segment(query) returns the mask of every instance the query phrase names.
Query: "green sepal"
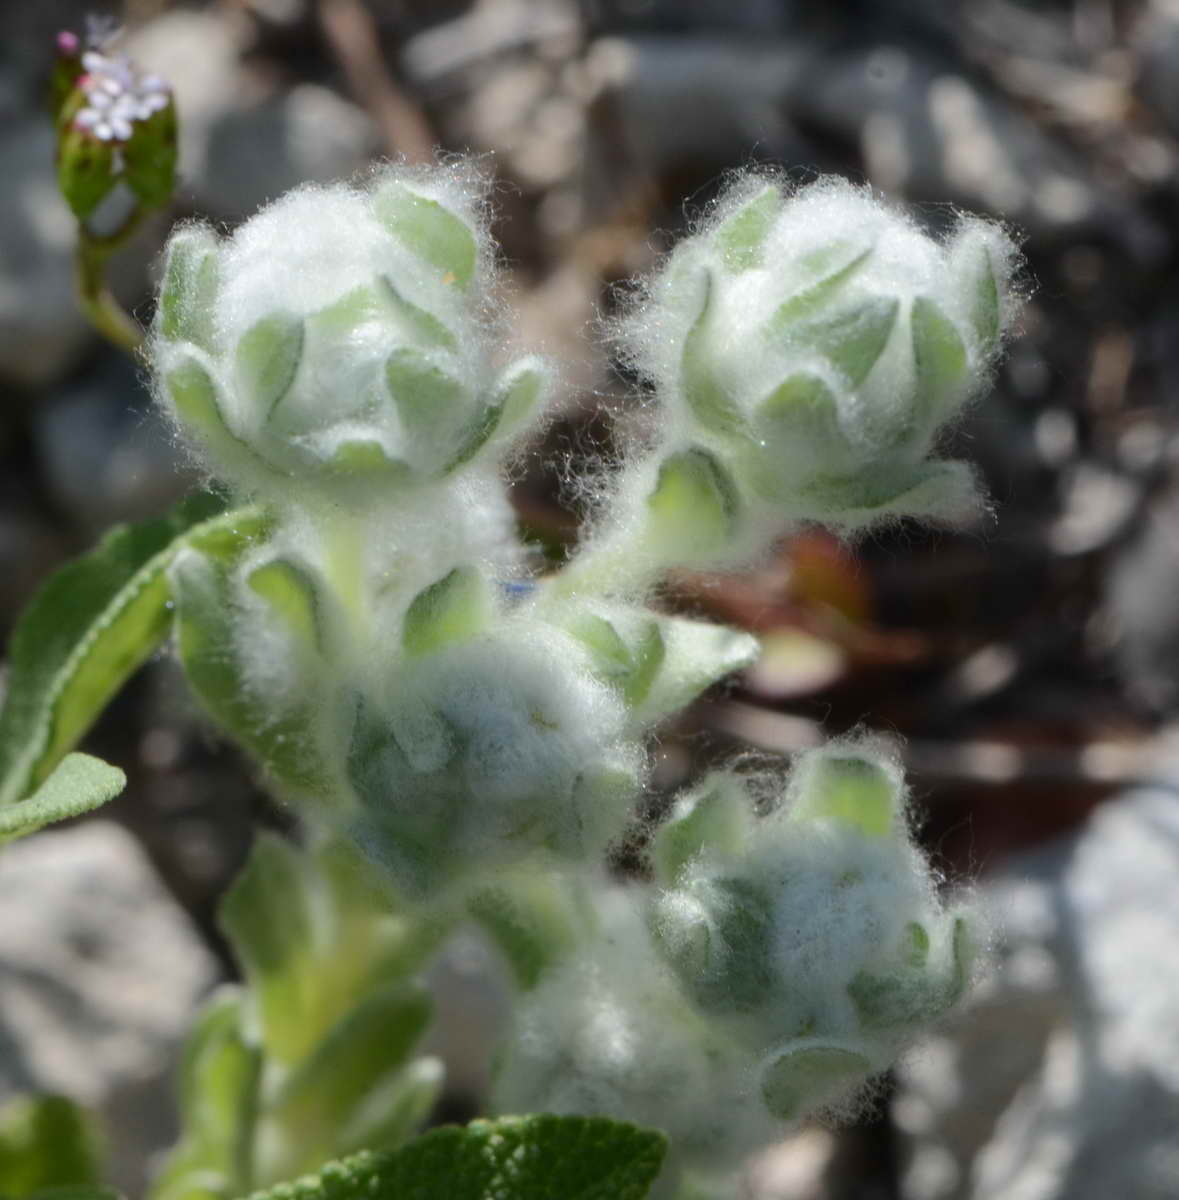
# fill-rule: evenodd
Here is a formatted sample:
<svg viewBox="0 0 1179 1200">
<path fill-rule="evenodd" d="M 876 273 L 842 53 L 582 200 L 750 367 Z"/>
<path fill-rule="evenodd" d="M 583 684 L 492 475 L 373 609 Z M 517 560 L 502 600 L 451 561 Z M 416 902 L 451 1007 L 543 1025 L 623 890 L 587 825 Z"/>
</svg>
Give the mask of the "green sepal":
<svg viewBox="0 0 1179 1200">
<path fill-rule="evenodd" d="M 68 101 L 66 111 L 70 116 L 64 117 L 60 127 L 57 148 L 57 178 L 59 190 L 77 219 L 85 222 L 113 189 L 118 179 L 116 148 L 112 143 L 98 139 L 91 132 L 72 126 L 72 113 L 81 108 L 80 92 L 78 98 Z"/>
<path fill-rule="evenodd" d="M 164 384 L 181 421 L 192 435 L 211 450 L 219 461 L 232 463 L 247 458 L 259 467 L 264 467 L 252 450 L 230 429 L 226 420 L 221 391 L 208 366 L 202 362 L 195 351 L 183 350 L 169 357 L 172 365 L 166 367 L 163 374 Z"/>
<path fill-rule="evenodd" d="M 727 268 L 735 272 L 743 271 L 762 265 L 764 243 L 784 205 L 784 197 L 776 184 L 765 184 L 739 207 L 721 222 L 714 235 L 714 242 Z"/>
<path fill-rule="evenodd" d="M 458 350 L 458 341 L 453 332 L 434 314 L 410 301 L 387 276 L 382 276 L 378 278 L 379 301 L 387 312 L 394 316 L 404 331 L 423 347 L 450 350 Z"/>
<path fill-rule="evenodd" d="M 326 1166 L 317 1174 L 255 1195 L 250 1200 L 407 1200 L 581 1200 L 643 1200 L 662 1166 L 667 1143 L 662 1134 L 604 1118 L 542 1115 L 476 1121 L 465 1127 L 445 1126 L 429 1131 L 395 1153 L 364 1153 Z"/>
<path fill-rule="evenodd" d="M 95 1190 L 103 1173 L 103 1151 L 101 1138 L 92 1118 L 76 1104 L 62 1096 L 44 1095 L 15 1098 L 0 1108 L 0 1195 L 13 1198 L 32 1197 L 43 1192 L 57 1195 L 59 1190 Z"/>
<path fill-rule="evenodd" d="M 728 391 L 715 375 L 709 347 L 709 333 L 716 282 L 710 269 L 701 267 L 693 285 L 698 289 L 700 298 L 696 317 L 685 336 L 681 361 L 681 381 L 686 402 L 695 417 L 705 428 L 727 434 L 743 433 L 745 426 L 743 415 Z"/>
<path fill-rule="evenodd" d="M 234 363 L 235 382 L 240 393 L 266 418 L 271 417 L 292 386 L 302 359 L 305 338 L 304 321 L 299 317 L 289 312 L 276 312 L 258 321 L 243 334 L 236 347 Z"/>
<path fill-rule="evenodd" d="M 736 488 L 729 474 L 714 456 L 699 447 L 669 455 L 660 466 L 655 486 L 647 501 L 649 513 L 648 534 L 651 541 L 664 555 L 677 552 L 671 548 L 681 548 L 683 553 L 714 552 L 722 548 L 732 535 L 739 504 Z"/>
<path fill-rule="evenodd" d="M 656 878 L 664 886 L 673 886 L 689 865 L 697 860 L 722 861 L 738 859 L 750 845 L 753 834 L 751 799 L 740 781 L 729 772 L 715 772 L 688 795 L 680 797 L 652 837 L 650 852 Z"/>
<path fill-rule="evenodd" d="M 193 225 L 176 230 L 169 240 L 156 318 L 156 326 L 161 336 L 172 341 L 186 341 L 210 353 L 214 350 L 214 317 L 220 270 L 218 237 L 207 227 Z"/>
<path fill-rule="evenodd" d="M 328 769 L 321 760 L 316 732 L 322 700 L 310 687 L 284 707 L 258 696 L 245 675 L 237 635 L 239 605 L 232 588 L 231 573 L 247 550 L 270 531 L 269 519 L 257 512 L 227 528 L 221 527 L 192 538 L 187 549 L 173 561 L 168 574 L 176 608 L 178 654 L 189 682 L 209 712 L 225 730 L 255 753 L 279 782 L 297 792 L 325 798 L 332 794 Z"/>
<path fill-rule="evenodd" d="M 968 362 L 966 347 L 955 325 L 935 302 L 925 297 L 916 297 L 913 302 L 910 318 L 918 397 L 930 429 L 945 416 L 949 404 L 960 391 L 967 374 Z"/>
<path fill-rule="evenodd" d="M 885 768 L 868 758 L 852 754 L 818 755 L 805 774 L 790 813 L 792 820 L 830 820 L 869 838 L 886 838 L 894 832 L 901 805 L 901 792 L 896 780 Z"/>
<path fill-rule="evenodd" d="M 409 655 L 420 655 L 435 652 L 445 647 L 470 638 L 485 628 L 492 614 L 491 594 L 483 574 L 475 567 L 457 567 L 421 591 L 410 603 L 403 621 L 402 646 Z"/>
<path fill-rule="evenodd" d="M 7 688 L 0 716 L 0 806 L 14 804 L 47 779 L 60 760 L 78 743 L 110 699 L 167 636 L 171 622 L 165 568 L 185 542 L 185 535 L 207 520 L 233 520 L 215 516 L 223 506 L 222 499 L 203 492 L 187 499 L 168 516 L 110 530 L 94 550 L 57 570 L 28 603 L 9 639 Z"/>
<path fill-rule="evenodd" d="M 867 1056 L 851 1047 L 837 1044 L 809 1041 L 795 1043 L 768 1056 L 761 1075 L 761 1094 L 766 1107 L 772 1116 L 784 1120 L 795 1120 L 809 1110 L 831 1102 L 872 1071 L 872 1063 Z"/>
<path fill-rule="evenodd" d="M 414 192 L 399 182 L 391 181 L 378 189 L 373 199 L 374 211 L 377 217 L 406 247 L 438 269 L 444 282 L 457 284 L 460 289 L 465 289 L 471 281 L 478 260 L 478 245 L 475 235 L 465 221 L 438 201 Z"/>
<path fill-rule="evenodd" d="M 305 566 L 286 559 L 273 559 L 251 570 L 247 578 L 247 586 L 267 603 L 277 618 L 295 637 L 302 646 L 319 652 L 323 651 L 325 643 L 321 602 L 314 578 Z"/>
<path fill-rule="evenodd" d="M 0 844 L 33 833 L 49 824 L 76 816 L 100 807 L 120 794 L 126 786 L 126 778 L 123 772 L 90 755 L 70 753 L 60 762 L 49 776 L 30 796 L 13 804 L 0 806 Z"/>
<path fill-rule="evenodd" d="M 132 134 L 122 148 L 123 169 L 122 177 L 143 206 L 148 209 L 162 208 L 169 203 L 175 187 L 178 150 L 177 137 L 177 115 L 174 101 L 170 96 L 168 104 L 145 119 L 135 120 L 132 125 Z"/>
<path fill-rule="evenodd" d="M 411 476 L 413 470 L 403 461 L 389 456 L 385 447 L 380 441 L 370 438 L 351 438 L 337 443 L 330 457 L 323 463 L 322 473 L 325 478 L 336 480 L 353 479 L 363 487 L 373 484 L 393 484 L 402 482 Z"/>
<path fill-rule="evenodd" d="M 1002 299 L 990 252 L 983 237 L 968 231 L 952 244 L 950 252 L 950 267 L 959 280 L 967 299 L 967 318 L 977 341 L 979 356 L 985 360 L 998 348 L 1002 327 Z"/>
</svg>

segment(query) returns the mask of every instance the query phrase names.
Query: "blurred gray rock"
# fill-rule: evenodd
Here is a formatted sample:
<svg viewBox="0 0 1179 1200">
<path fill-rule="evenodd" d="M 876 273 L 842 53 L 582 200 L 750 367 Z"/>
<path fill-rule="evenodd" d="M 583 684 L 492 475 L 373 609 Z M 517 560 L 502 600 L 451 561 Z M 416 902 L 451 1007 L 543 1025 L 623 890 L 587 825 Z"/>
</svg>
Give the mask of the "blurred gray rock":
<svg viewBox="0 0 1179 1200">
<path fill-rule="evenodd" d="M 195 482 L 195 473 L 187 468 L 184 453 L 177 443 L 168 424 L 144 390 L 134 367 L 118 353 L 109 351 L 101 367 L 87 374 L 84 381 L 36 407 L 30 424 L 46 487 L 56 503 L 82 529 L 95 536 L 114 522 L 141 519 L 155 515 L 179 498 Z"/>
<path fill-rule="evenodd" d="M 1143 7 L 1134 40 L 1138 58 L 1138 92 L 1142 99 L 1158 116 L 1172 136 L 1179 136 L 1179 7 L 1164 0 L 1155 0 Z"/>
<path fill-rule="evenodd" d="M 0 380 L 33 389 L 63 377 L 73 367 L 94 337 L 75 300 L 72 252 L 76 233 L 73 218 L 57 191 L 54 167 L 54 137 L 48 117 L 35 112 L 6 121 L 0 129 L 0 177 L 6 181 L 0 192 Z"/>
<path fill-rule="evenodd" d="M 1179 911 L 1173 902 L 1179 871 L 1179 789 L 1163 786 L 1131 792 L 1097 810 L 1081 831 L 1041 851 L 1012 860 L 985 888 L 1001 932 L 1000 964 L 981 990 L 976 1006 L 918 1050 L 903 1068 L 892 1113 L 905 1138 L 902 1195 L 913 1200 L 1173 1200 L 1179 1185 Z"/>
<path fill-rule="evenodd" d="M 0 1078 L 0 1103 L 19 1092 L 60 1092 L 97 1111 L 104 1123 L 113 1157 L 113 1182 L 130 1195 L 142 1195 L 148 1158 L 174 1139 L 176 1122 L 171 1079 L 181 1044 L 199 1002 L 217 978 L 214 961 L 163 888 L 135 840 L 112 821 L 91 820 L 72 828 L 41 833 L 0 850 Z"/>
</svg>

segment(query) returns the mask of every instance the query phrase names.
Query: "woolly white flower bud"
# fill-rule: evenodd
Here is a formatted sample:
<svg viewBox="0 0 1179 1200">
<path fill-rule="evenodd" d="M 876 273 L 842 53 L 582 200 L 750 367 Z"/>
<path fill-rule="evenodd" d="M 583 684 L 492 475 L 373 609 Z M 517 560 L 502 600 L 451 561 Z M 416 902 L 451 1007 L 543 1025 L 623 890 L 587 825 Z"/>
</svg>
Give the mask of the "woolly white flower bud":
<svg viewBox="0 0 1179 1200">
<path fill-rule="evenodd" d="M 288 476 L 362 503 L 393 487 L 446 475 L 520 430 L 534 413 L 547 385 L 547 369 L 536 359 L 519 360 L 494 380 L 488 370 L 489 336 L 480 312 L 491 277 L 489 244 L 477 208 L 481 184 L 458 170 L 387 168 L 362 189 L 341 185 L 297 188 L 258 214 L 222 243 L 210 229 L 192 225 L 175 234 L 170 244 L 152 350 L 162 398 L 185 429 L 209 453 L 215 471 L 243 489 L 283 499 Z"/>
<path fill-rule="evenodd" d="M 754 821 L 751 800 L 738 780 L 720 775 L 680 802 L 655 839 L 654 860 L 666 887 L 651 904 L 650 920 L 657 942 L 694 1004 L 724 1026 L 756 1057 L 761 1097 L 771 1114 L 789 1119 L 842 1098 L 868 1075 L 889 1065 L 909 1037 L 959 998 L 968 981 L 974 936 L 969 918 L 960 911 L 946 912 L 937 899 L 929 869 L 907 836 L 903 818 L 905 792 L 899 768 L 886 747 L 876 742 L 838 742 L 800 758 L 778 809 Z"/>
<path fill-rule="evenodd" d="M 948 241 L 939 244 L 862 188 L 829 178 L 787 195 L 774 183 L 747 178 L 730 189 L 707 224 L 675 250 L 620 328 L 625 350 L 635 368 L 655 383 L 666 421 L 654 459 L 620 501 L 633 507 L 646 501 L 656 525 L 650 551 L 672 561 L 728 561 L 745 556 L 781 533 L 789 520 L 811 520 L 852 531 L 885 517 L 903 515 L 957 522 L 978 506 L 972 474 L 964 464 L 928 459 L 939 431 L 983 385 L 1018 305 L 1011 286 L 1017 251 L 1004 230 L 980 220 L 963 218 Z"/>
</svg>

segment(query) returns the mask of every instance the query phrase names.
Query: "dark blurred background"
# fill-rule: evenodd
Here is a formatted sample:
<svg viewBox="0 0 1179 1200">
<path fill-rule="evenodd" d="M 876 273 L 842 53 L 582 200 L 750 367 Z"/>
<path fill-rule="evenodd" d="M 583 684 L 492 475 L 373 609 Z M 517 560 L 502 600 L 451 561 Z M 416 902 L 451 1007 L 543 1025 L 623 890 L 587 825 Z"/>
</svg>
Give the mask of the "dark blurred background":
<svg viewBox="0 0 1179 1200">
<path fill-rule="evenodd" d="M 994 517 L 959 535 L 902 526 L 848 547 L 817 531 L 793 537 L 764 569 L 740 579 L 677 576 L 669 601 L 761 633 L 766 655 L 747 676 L 703 701 L 666 737 L 658 758 L 656 800 L 707 762 L 745 748 L 786 753 L 862 723 L 903 735 L 924 839 L 949 877 L 975 879 L 995 911 L 997 970 L 981 987 L 973 1009 L 929 1039 L 891 1079 L 874 1116 L 851 1130 L 807 1130 L 755 1165 L 748 1187 L 757 1199 L 1161 1200 L 1179 1195 L 1179 544 L 1179 0 L 413 0 L 129 0 L 123 5 L 2 0 L 0 26 L 0 623 L 5 634 L 43 576 L 114 522 L 155 514 L 195 482 L 148 398 L 141 369 L 91 334 L 72 299 L 72 221 L 54 189 L 52 133 L 43 102 L 55 33 L 105 12 L 125 27 L 122 49 L 175 86 L 181 122 L 181 182 L 172 213 L 151 223 L 113 264 L 116 291 L 142 322 L 150 319 L 157 258 L 171 220 L 197 214 L 230 226 L 298 182 L 348 176 L 376 159 L 474 151 L 495 176 L 496 226 L 519 315 L 514 339 L 564 362 L 563 414 L 516 486 L 522 520 L 556 553 L 576 535 L 554 465 L 600 452 L 634 391 L 593 338 L 622 281 L 649 267 L 739 166 L 773 162 L 797 180 L 837 170 L 910 204 L 936 229 L 959 207 L 1008 221 L 1022 236 L 1032 297 L 992 394 L 959 426 L 950 449 L 980 465 L 996 507 Z M 198 998 L 231 968 L 214 925 L 215 905 L 260 823 L 281 824 L 243 761 L 208 734 L 167 659 L 145 668 L 95 731 L 91 748 L 128 769 L 129 791 L 98 818 L 5 850 L 0 875 L 0 1091 L 63 1089 L 104 1111 L 128 1187 L 170 1133 L 167 1070 Z M 465 1023 L 462 971 L 451 970 L 456 1025 Z"/>
</svg>

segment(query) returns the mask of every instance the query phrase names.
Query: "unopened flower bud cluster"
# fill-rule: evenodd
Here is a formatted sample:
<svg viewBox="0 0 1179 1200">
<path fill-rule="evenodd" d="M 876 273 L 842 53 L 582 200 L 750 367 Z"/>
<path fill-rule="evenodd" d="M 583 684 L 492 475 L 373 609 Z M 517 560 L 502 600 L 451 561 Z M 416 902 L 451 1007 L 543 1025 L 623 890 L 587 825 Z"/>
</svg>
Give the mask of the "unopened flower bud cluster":
<svg viewBox="0 0 1179 1200">
<path fill-rule="evenodd" d="M 665 566 L 748 563 L 799 520 L 851 531 L 897 513 L 951 516 L 975 501 L 968 468 L 932 459 L 939 430 L 983 385 L 1012 314 L 1013 247 L 999 230 L 970 220 L 940 244 L 857 188 L 827 180 L 790 196 L 760 178 L 738 182 L 709 223 L 671 255 L 625 320 L 627 354 L 654 385 L 655 432 L 624 461 L 585 547 L 560 571 L 537 578 L 516 530 L 503 470 L 545 418 L 554 372 L 538 357 L 499 362 L 496 281 L 478 177 L 459 164 L 431 170 L 385 167 L 361 184 L 296 189 L 227 237 L 195 224 L 172 237 L 151 347 L 159 398 L 208 470 L 253 506 L 234 530 L 195 539 L 170 568 L 181 658 L 206 707 L 264 761 L 277 785 L 384 865 L 407 896 L 451 902 L 505 869 L 558 860 L 579 889 L 633 822 L 652 728 L 757 653 L 752 637 L 655 610 L 646 590 Z M 888 747 L 856 742 L 806 756 L 760 817 L 746 779 L 722 773 L 682 799 L 651 839 L 653 883 L 618 891 L 533 981 L 503 1066 L 498 1099 L 509 1108 L 611 1113 L 668 1128 L 703 1157 L 730 1158 L 817 1106 L 831 1104 L 889 1063 L 908 1038 L 963 991 L 975 936 L 967 918 L 944 909 L 906 827 L 904 784 Z"/>
</svg>

